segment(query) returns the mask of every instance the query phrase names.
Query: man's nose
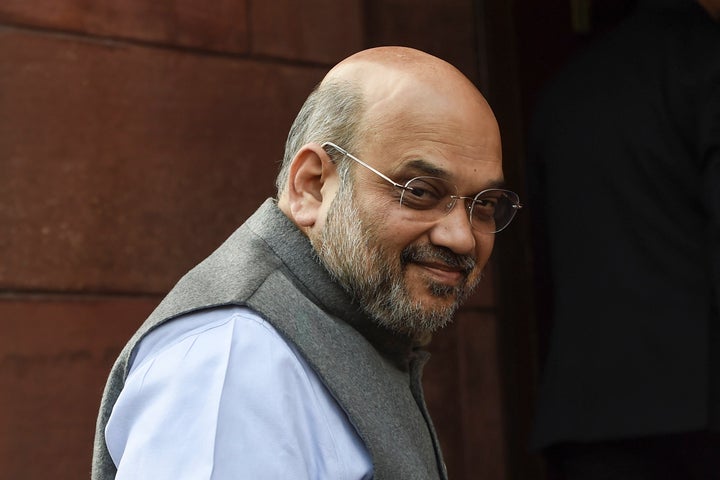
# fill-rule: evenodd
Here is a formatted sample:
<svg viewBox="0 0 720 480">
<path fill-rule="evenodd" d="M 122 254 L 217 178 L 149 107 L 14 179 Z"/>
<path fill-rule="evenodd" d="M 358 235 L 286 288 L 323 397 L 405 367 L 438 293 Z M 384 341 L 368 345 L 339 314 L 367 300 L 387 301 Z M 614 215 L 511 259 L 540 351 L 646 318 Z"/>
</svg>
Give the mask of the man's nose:
<svg viewBox="0 0 720 480">
<path fill-rule="evenodd" d="M 430 232 L 430 240 L 434 245 L 446 247 L 455 253 L 461 255 L 475 255 L 476 240 L 475 233 L 471 226 L 468 213 L 463 199 L 458 199 L 449 213 L 440 218 L 433 226 Z"/>
</svg>

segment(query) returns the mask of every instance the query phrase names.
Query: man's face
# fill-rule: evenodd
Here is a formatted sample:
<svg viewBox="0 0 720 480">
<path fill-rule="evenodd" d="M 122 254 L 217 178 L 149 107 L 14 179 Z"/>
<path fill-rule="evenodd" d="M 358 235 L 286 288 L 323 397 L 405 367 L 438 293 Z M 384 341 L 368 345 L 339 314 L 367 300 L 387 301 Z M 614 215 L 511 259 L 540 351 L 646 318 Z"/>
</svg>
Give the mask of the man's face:
<svg viewBox="0 0 720 480">
<path fill-rule="evenodd" d="M 420 334 L 434 331 L 449 322 L 457 308 L 476 286 L 493 247 L 494 235 L 475 232 L 471 227 L 461 200 L 448 215 L 431 222 L 417 220 L 415 212 L 399 203 L 399 192 L 387 182 L 358 164 L 353 170 L 352 180 L 341 186 L 330 207 L 322 231 L 311 239 L 321 261 L 344 288 L 350 292 L 376 321 L 395 331 L 410 334 Z M 483 181 L 501 177 L 500 160 L 482 149 L 477 150 L 417 141 L 413 143 L 420 146 L 402 152 L 407 145 L 400 143 L 393 148 L 386 145 L 377 146 L 388 155 L 381 156 L 372 148 L 366 148 L 363 159 L 401 184 L 431 169 L 459 186 L 461 195 L 473 194 L 487 187 Z M 382 166 L 378 165 L 376 158 L 394 159 Z M 466 176 L 472 180 L 461 181 Z"/>
<path fill-rule="evenodd" d="M 494 245 L 494 235 L 473 230 L 463 200 L 459 200 L 448 214 L 431 217 L 400 203 L 400 190 L 385 179 L 358 163 L 352 163 L 352 180 L 338 187 L 338 176 L 323 171 L 322 192 L 313 191 L 306 201 L 295 201 L 297 211 L 303 212 L 303 206 L 321 202 L 321 208 L 310 211 L 305 226 L 319 258 L 326 267 L 376 321 L 396 331 L 421 336 L 446 324 L 462 301 L 477 284 Z M 357 83 L 363 94 L 363 113 L 355 128 L 357 150 L 350 153 L 400 185 L 420 176 L 433 176 L 455 185 L 460 196 L 473 197 L 483 190 L 499 186 L 503 179 L 500 136 L 494 115 L 482 96 L 468 80 L 448 64 L 427 57 L 391 49 L 387 53 L 373 51 L 332 71 L 332 76 Z"/>
</svg>

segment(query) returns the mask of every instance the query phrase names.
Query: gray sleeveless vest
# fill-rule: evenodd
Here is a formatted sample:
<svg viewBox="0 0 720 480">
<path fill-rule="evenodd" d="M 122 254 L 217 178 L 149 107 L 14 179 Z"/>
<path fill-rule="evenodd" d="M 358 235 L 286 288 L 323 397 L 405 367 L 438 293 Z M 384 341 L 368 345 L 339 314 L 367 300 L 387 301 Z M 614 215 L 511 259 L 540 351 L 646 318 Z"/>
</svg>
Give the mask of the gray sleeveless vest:
<svg viewBox="0 0 720 480">
<path fill-rule="evenodd" d="M 92 474 L 92 480 L 114 479 L 116 470 L 105 444 L 104 429 L 115 402 L 123 386 L 135 348 L 144 335 L 161 324 L 186 313 L 222 305 L 245 305 L 256 311 L 297 347 L 347 414 L 372 457 L 376 480 L 417 480 L 447 478 L 437 438 L 423 399 L 421 376 L 427 353 L 413 349 L 408 337 L 396 335 L 378 326 L 364 314 L 315 259 L 309 241 L 278 208 L 270 198 L 218 250 L 183 277 L 126 345 L 112 369 L 104 392 L 97 424 Z"/>
</svg>

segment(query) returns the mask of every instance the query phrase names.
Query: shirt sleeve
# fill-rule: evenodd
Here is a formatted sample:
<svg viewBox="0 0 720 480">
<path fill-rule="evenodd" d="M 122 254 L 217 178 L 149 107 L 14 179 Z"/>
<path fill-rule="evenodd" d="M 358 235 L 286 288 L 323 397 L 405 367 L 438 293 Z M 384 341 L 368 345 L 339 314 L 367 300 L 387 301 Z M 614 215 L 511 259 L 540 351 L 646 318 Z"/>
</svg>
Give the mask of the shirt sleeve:
<svg viewBox="0 0 720 480">
<path fill-rule="evenodd" d="M 188 315 L 168 323 L 149 334 L 140 344 L 124 388 L 113 410 L 106 429 L 106 439 L 109 451 L 118 469 L 117 480 L 246 479 L 366 479 L 372 477 L 372 465 L 367 451 L 345 414 L 315 373 L 293 347 L 284 340 L 272 326 L 247 308 L 225 307 Z"/>
</svg>

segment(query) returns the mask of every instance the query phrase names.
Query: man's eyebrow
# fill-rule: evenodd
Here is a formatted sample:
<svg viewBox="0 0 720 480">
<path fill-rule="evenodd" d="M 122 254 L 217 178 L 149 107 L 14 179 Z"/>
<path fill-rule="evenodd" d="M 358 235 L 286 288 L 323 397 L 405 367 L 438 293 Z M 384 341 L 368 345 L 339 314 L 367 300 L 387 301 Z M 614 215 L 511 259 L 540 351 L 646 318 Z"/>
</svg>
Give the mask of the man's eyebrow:
<svg viewBox="0 0 720 480">
<path fill-rule="evenodd" d="M 449 173 L 447 171 L 428 161 L 423 159 L 413 159 L 405 164 L 404 166 L 406 169 L 413 170 L 426 175 L 435 176 L 440 178 L 447 179 L 450 177 Z"/>
<path fill-rule="evenodd" d="M 415 159 L 408 162 L 404 165 L 404 168 L 415 171 L 424 175 L 433 176 L 447 180 L 452 180 L 451 175 L 444 169 L 424 159 Z M 477 192 L 484 190 L 496 188 L 506 188 L 506 181 L 502 178 L 497 179 L 492 179 L 484 183 L 482 189 Z"/>
<path fill-rule="evenodd" d="M 507 184 L 506 183 L 504 179 L 498 179 L 496 180 L 492 180 L 487 182 L 483 189 L 483 190 L 487 189 L 500 188 L 505 188 Z"/>
</svg>

